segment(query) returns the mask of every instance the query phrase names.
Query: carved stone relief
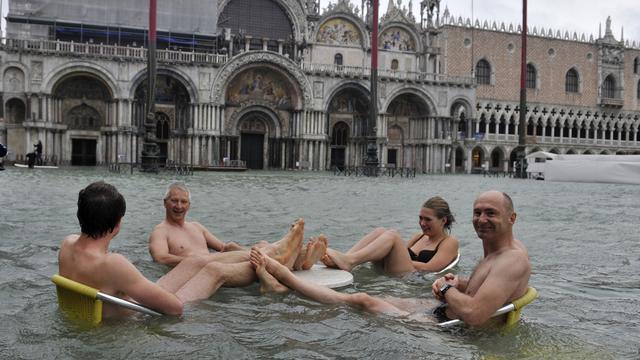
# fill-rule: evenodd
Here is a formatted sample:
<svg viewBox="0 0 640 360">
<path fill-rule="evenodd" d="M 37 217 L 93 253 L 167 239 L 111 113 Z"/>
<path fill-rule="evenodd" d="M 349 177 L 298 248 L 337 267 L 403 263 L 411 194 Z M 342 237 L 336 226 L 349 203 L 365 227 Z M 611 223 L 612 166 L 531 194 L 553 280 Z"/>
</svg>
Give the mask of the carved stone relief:
<svg viewBox="0 0 640 360">
<path fill-rule="evenodd" d="M 19 68 L 11 67 L 5 71 L 4 78 L 4 86 L 5 92 L 24 92 L 24 73 Z"/>
<path fill-rule="evenodd" d="M 324 96 L 324 82 L 320 81 L 315 81 L 313 85 L 314 98 L 318 99 L 322 99 Z"/>
<path fill-rule="evenodd" d="M 80 105 L 75 107 L 70 110 L 65 118 L 65 123 L 68 125 L 69 129 L 84 130 L 99 130 L 102 124 L 101 117 L 97 110 L 85 104 Z"/>
<path fill-rule="evenodd" d="M 31 79 L 32 83 L 40 83 L 42 82 L 43 74 L 43 65 L 42 61 L 32 61 L 31 64 Z"/>
</svg>

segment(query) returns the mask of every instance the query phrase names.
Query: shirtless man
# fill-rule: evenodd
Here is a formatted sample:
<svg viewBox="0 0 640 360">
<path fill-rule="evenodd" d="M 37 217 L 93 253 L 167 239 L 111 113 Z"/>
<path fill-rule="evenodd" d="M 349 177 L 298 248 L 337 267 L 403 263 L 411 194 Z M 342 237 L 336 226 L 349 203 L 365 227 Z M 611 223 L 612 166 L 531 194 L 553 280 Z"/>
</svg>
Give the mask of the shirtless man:
<svg viewBox="0 0 640 360">
<path fill-rule="evenodd" d="M 474 227 L 479 237 L 483 241 L 484 257 L 477 266 L 471 277 L 467 280 L 452 274 L 447 274 L 433 283 L 432 289 L 436 298 L 449 304 L 446 308 L 436 307 L 435 316 L 423 317 L 425 313 L 432 311 L 433 302 L 423 299 L 378 298 L 364 293 L 349 294 L 337 292 L 329 288 L 302 281 L 295 276 L 285 267 L 262 253 L 261 249 L 253 248 L 251 252 L 251 261 L 261 282 L 277 293 L 281 291 L 283 284 L 314 300 L 327 304 L 344 303 L 370 312 L 398 316 L 408 316 L 420 320 L 442 321 L 459 318 L 472 327 L 486 324 L 497 309 L 521 296 L 526 292 L 531 269 L 527 251 L 523 244 L 513 236 L 512 228 L 516 218 L 511 199 L 507 194 L 496 191 L 490 191 L 480 195 L 474 203 L 473 221 Z"/>
<path fill-rule="evenodd" d="M 232 241 L 225 244 L 198 222 L 186 221 L 186 215 L 190 208 L 191 198 L 189 189 L 182 183 L 172 183 L 168 188 L 164 198 L 165 219 L 153 229 L 149 239 L 149 250 L 154 261 L 169 265 L 175 265 L 187 257 L 194 255 L 208 255 L 210 248 L 220 252 L 244 249 Z"/>
<path fill-rule="evenodd" d="M 247 286 L 255 281 L 255 273 L 248 261 L 240 263 L 226 264 L 211 262 L 204 257 L 192 256 L 182 261 L 155 284 L 146 278 L 122 255 L 109 252 L 109 246 L 120 230 L 126 207 L 125 199 L 112 185 L 102 182 L 95 182 L 79 192 L 77 216 L 82 230 L 80 235 L 69 235 L 63 240 L 58 257 L 60 275 L 98 289 L 104 293 L 135 301 L 165 314 L 172 315 L 181 315 L 184 303 L 210 297 L 221 286 Z M 288 233 L 283 239 L 263 249 L 287 267 L 292 267 L 301 249 L 304 227 L 304 222 L 301 218 L 293 225 Z M 102 314 L 106 317 L 124 312 L 121 308 L 105 303 Z"/>
<path fill-rule="evenodd" d="M 195 255 L 203 256 L 211 261 L 226 263 L 235 263 L 249 261 L 249 250 L 233 242 L 225 244 L 212 234 L 200 223 L 186 221 L 186 215 L 190 207 L 191 199 L 189 189 L 182 183 L 173 183 L 168 188 L 164 198 L 164 204 L 166 216 L 164 221 L 157 225 L 152 232 L 149 239 L 149 250 L 154 261 L 169 265 L 175 265 L 187 257 Z M 319 239 L 311 238 L 307 245 L 302 248 L 293 266 L 294 270 L 307 270 L 323 256 L 327 246 L 326 239 L 322 234 Z M 265 240 L 257 245 L 269 249 L 270 245 Z M 220 253 L 210 253 L 209 248 L 216 249 Z M 253 274 L 253 268 L 249 271 Z M 238 251 L 233 253 L 229 251 Z"/>
</svg>

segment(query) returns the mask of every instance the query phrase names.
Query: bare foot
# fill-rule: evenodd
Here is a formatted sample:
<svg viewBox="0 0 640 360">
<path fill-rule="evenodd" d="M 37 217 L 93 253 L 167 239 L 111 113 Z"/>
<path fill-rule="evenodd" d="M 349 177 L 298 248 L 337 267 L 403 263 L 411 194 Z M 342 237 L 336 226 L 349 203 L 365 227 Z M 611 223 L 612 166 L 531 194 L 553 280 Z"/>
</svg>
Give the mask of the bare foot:
<svg viewBox="0 0 640 360">
<path fill-rule="evenodd" d="M 288 288 L 282 284 L 269 273 L 266 269 L 266 260 L 264 256 L 259 253 L 258 247 L 253 247 L 251 251 L 250 260 L 252 266 L 254 266 L 256 274 L 259 280 L 260 284 L 260 291 L 262 294 L 269 293 L 278 293 L 278 294 L 287 292 Z"/>
<path fill-rule="evenodd" d="M 304 219 L 300 218 L 292 225 L 289 232 L 279 241 L 269 246 L 264 248 L 266 254 L 275 260 L 284 265 L 291 270 L 301 249 L 304 236 Z"/>
<path fill-rule="evenodd" d="M 245 248 L 239 245 L 234 242 L 229 242 L 224 245 L 222 252 L 236 251 L 241 250 L 245 250 Z"/>
<path fill-rule="evenodd" d="M 352 266 L 346 255 L 338 251 L 333 249 L 327 248 L 326 250 L 326 254 L 329 259 L 331 259 L 337 268 L 347 271 L 351 271 Z"/>
<path fill-rule="evenodd" d="M 337 268 L 337 266 L 335 263 L 325 252 L 325 255 L 320 259 L 323 263 L 326 266 L 332 268 Z"/>
<path fill-rule="evenodd" d="M 298 255 L 295 261 L 293 266 L 293 270 L 301 270 L 302 268 L 302 263 L 305 261 L 307 252 L 308 244 L 307 246 L 303 246 Z"/>
<path fill-rule="evenodd" d="M 327 246 L 327 240 L 324 234 L 321 234 L 318 240 L 311 238 L 315 241 L 309 243 L 307 247 L 306 255 L 305 260 L 302 264 L 302 269 L 307 270 L 311 268 L 316 262 L 326 254 Z"/>
</svg>

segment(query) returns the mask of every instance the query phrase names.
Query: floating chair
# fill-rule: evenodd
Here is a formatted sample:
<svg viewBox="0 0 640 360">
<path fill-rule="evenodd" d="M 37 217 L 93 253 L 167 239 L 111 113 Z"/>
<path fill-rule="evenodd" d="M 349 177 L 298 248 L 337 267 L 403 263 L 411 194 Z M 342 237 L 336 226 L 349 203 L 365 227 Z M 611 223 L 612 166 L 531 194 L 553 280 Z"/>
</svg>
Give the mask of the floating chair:
<svg viewBox="0 0 640 360">
<path fill-rule="evenodd" d="M 133 302 L 128 301 L 103 293 L 96 289 L 69 279 L 59 275 L 54 275 L 51 280 L 56 286 L 59 307 L 71 318 L 94 325 L 100 324 L 102 320 L 102 308 L 103 302 L 106 302 L 124 307 L 128 309 L 150 315 L 161 316 L 162 314 Z"/>
<path fill-rule="evenodd" d="M 521 313 L 523 307 L 527 305 L 537 298 L 538 294 L 536 289 L 532 287 L 529 287 L 526 293 L 521 297 L 515 300 L 511 303 L 502 307 L 495 312 L 492 317 L 498 316 L 503 314 L 507 314 L 506 320 L 504 325 L 507 327 L 515 325 L 519 321 Z M 443 327 L 449 327 L 461 324 L 464 322 L 458 319 L 447 321 L 438 324 L 438 326 Z"/>
<path fill-rule="evenodd" d="M 448 271 L 457 265 L 460 259 L 460 253 L 459 251 L 456 257 L 451 263 L 441 270 L 432 274 L 437 275 L 439 275 L 444 273 L 447 271 Z"/>
</svg>

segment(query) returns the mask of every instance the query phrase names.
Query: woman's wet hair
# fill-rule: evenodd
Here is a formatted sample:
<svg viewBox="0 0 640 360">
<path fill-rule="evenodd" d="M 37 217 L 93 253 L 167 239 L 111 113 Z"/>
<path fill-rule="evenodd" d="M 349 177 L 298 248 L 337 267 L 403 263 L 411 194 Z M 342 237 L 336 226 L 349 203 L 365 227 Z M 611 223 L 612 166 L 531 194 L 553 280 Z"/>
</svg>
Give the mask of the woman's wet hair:
<svg viewBox="0 0 640 360">
<path fill-rule="evenodd" d="M 100 181 L 91 184 L 79 192 L 78 203 L 77 217 L 79 221 L 82 233 L 86 234 L 95 239 L 101 237 L 114 229 L 125 214 L 126 210 L 126 203 L 124 198 L 113 185 Z"/>
<path fill-rule="evenodd" d="M 446 218 L 446 221 L 444 225 L 445 228 L 450 231 L 452 225 L 455 221 L 454 217 L 450 210 L 449 205 L 444 199 L 438 196 L 430 198 L 422 205 L 423 208 L 427 208 L 433 210 L 439 219 Z"/>
</svg>

